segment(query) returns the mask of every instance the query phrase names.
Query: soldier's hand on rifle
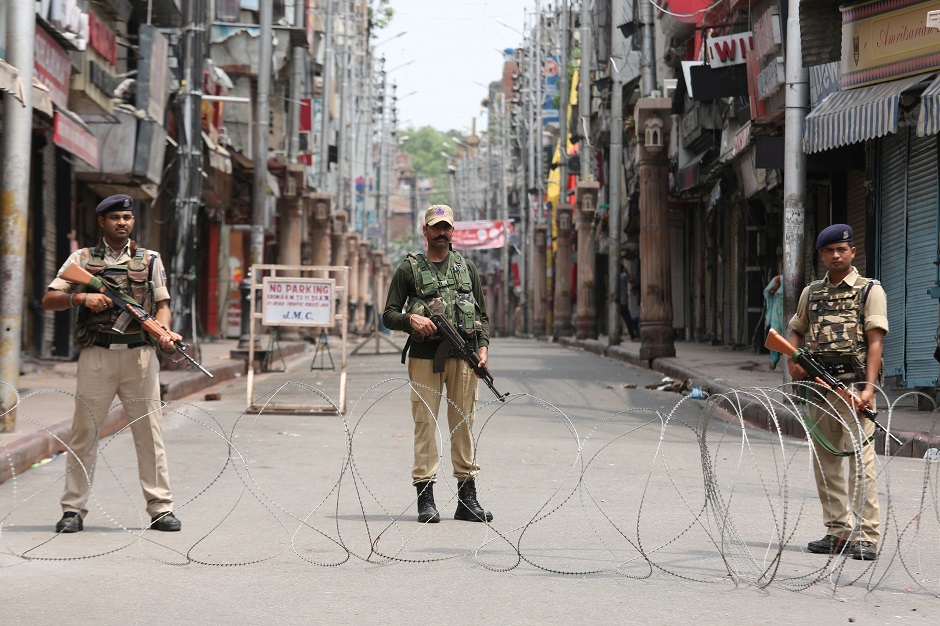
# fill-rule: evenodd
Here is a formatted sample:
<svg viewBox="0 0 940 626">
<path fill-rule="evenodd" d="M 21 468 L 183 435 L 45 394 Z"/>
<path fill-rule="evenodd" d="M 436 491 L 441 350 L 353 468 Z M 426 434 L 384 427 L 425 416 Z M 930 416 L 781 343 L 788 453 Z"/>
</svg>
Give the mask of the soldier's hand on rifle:
<svg viewBox="0 0 940 626">
<path fill-rule="evenodd" d="M 803 367 L 799 365 L 791 358 L 787 358 L 788 369 L 792 379 L 797 381 L 806 379 L 808 375 L 806 371 Z"/>
<path fill-rule="evenodd" d="M 410 325 L 413 330 L 423 337 L 429 337 L 433 335 L 437 332 L 437 328 L 433 321 L 430 318 L 415 314 L 408 314 L 408 320 Z"/>
<path fill-rule="evenodd" d="M 98 313 L 109 309 L 113 305 L 112 300 L 103 294 L 85 292 L 83 299 L 82 304 L 93 312 Z"/>
<path fill-rule="evenodd" d="M 167 334 L 165 334 L 159 338 L 159 343 L 160 347 L 164 352 L 171 353 L 175 351 L 174 342 L 182 342 L 182 336 L 170 330 Z"/>
<path fill-rule="evenodd" d="M 480 347 L 478 352 L 479 356 L 479 361 L 478 365 L 482 368 L 486 368 L 488 364 L 488 348 L 484 346 L 485 347 Z"/>
<path fill-rule="evenodd" d="M 859 394 L 855 396 L 855 407 L 857 412 L 861 412 L 866 408 L 873 408 L 875 388 L 873 384 L 866 384 Z"/>
</svg>

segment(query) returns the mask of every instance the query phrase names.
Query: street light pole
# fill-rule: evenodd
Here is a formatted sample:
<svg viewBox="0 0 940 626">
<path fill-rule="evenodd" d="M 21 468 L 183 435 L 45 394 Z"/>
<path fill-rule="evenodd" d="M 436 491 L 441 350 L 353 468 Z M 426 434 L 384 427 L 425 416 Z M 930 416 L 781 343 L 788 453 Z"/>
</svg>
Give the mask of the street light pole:
<svg viewBox="0 0 940 626">
<path fill-rule="evenodd" d="M 327 182 L 329 171 L 329 145 L 330 113 L 332 96 L 332 84 L 335 60 L 334 59 L 333 8 L 335 0 L 326 0 L 326 19 L 324 37 L 325 49 L 323 71 L 323 79 L 321 103 L 320 157 L 318 186 L 321 192 L 327 190 Z"/>
<path fill-rule="evenodd" d="M 250 249 L 250 265 L 263 264 L 264 252 L 264 235 L 269 124 L 269 97 L 272 61 L 273 0 L 260 0 L 259 13 L 259 27 L 260 31 L 254 136 L 254 160 L 252 210 L 252 225 Z"/>
</svg>

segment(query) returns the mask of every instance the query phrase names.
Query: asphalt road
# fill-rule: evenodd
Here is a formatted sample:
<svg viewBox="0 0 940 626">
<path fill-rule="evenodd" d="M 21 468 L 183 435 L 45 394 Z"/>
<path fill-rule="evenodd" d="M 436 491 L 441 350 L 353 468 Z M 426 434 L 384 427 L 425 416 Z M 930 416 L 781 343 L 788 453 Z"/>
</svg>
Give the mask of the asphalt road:
<svg viewBox="0 0 940 626">
<path fill-rule="evenodd" d="M 872 564 L 808 554 L 804 544 L 823 535 L 806 445 L 705 414 L 707 403 L 644 387 L 660 379 L 654 372 L 543 342 L 497 339 L 490 352 L 497 389 L 513 394 L 504 405 L 482 386 L 477 419 L 480 501 L 496 516 L 490 527 L 453 520 L 455 486 L 446 452 L 435 493 L 442 523 L 417 525 L 410 471 L 412 450 L 409 393 L 397 354 L 350 356 L 346 416 L 245 414 L 245 379 L 207 390 L 221 393 L 221 401 L 206 401 L 203 394 L 172 404 L 165 418 L 165 435 L 181 533 L 141 531 L 144 516 L 131 437 L 125 433 L 106 440 L 83 533 L 54 535 L 65 460 L 60 457 L 0 486 L 0 604 L 5 623 L 141 623 L 145 622 L 350 623 L 554 623 L 558 622 L 744 624 L 828 623 L 889 624 L 932 620 L 940 605 L 940 555 L 935 507 L 936 463 L 896 458 L 885 464 L 879 485 L 886 527 L 881 558 Z M 256 397 L 271 391 L 278 402 L 323 404 L 315 389 L 337 400 L 338 373 L 310 369 L 310 353 L 291 360 L 287 372 L 260 375 L 255 381 Z"/>
</svg>

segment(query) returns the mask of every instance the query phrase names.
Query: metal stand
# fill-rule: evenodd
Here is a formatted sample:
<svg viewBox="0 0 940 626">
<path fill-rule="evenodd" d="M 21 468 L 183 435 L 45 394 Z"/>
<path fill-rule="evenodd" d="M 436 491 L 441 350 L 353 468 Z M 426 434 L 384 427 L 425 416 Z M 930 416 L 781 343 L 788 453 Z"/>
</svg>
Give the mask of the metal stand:
<svg viewBox="0 0 940 626">
<path fill-rule="evenodd" d="M 262 362 L 262 373 L 274 373 L 285 372 L 287 368 L 286 362 L 278 340 L 278 328 L 272 328 L 269 336 L 269 340 L 264 358 Z M 271 367 L 276 360 L 280 360 L 282 367 L 277 369 Z"/>
<path fill-rule="evenodd" d="M 318 370 L 333 370 L 335 369 L 328 342 L 328 338 L 325 329 L 321 329 L 320 334 L 316 343 L 316 347 L 309 371 Z M 324 363 L 324 354 L 329 357 L 330 362 L 330 366 L 327 368 Z M 315 366 L 318 354 L 320 357 L 320 366 Z"/>
<path fill-rule="evenodd" d="M 374 354 L 381 354 L 380 340 L 383 340 L 393 347 L 395 353 L 400 353 L 404 346 L 399 346 L 386 335 L 381 332 L 379 328 L 378 316 L 376 314 L 372 330 L 368 334 L 363 337 L 361 342 L 350 352 L 350 355 L 356 355 L 371 339 L 375 338 L 375 347 Z"/>
</svg>

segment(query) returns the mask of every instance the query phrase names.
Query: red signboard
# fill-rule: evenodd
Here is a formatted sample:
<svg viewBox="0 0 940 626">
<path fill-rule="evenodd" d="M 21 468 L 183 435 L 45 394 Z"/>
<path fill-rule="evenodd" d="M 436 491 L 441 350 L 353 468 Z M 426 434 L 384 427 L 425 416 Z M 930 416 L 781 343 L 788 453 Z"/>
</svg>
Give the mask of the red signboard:
<svg viewBox="0 0 940 626">
<path fill-rule="evenodd" d="M 300 111 L 299 132 L 310 132 L 312 129 L 312 100 L 309 98 L 302 98 L 300 101 Z"/>
<path fill-rule="evenodd" d="M 34 65 L 37 76 L 45 86 L 49 88 L 51 98 L 55 104 L 64 109 L 68 109 L 68 97 L 72 67 L 70 57 L 41 27 L 37 26 L 35 35 L 34 54 Z"/>
<path fill-rule="evenodd" d="M 502 221 L 485 220 L 483 221 L 457 221 L 454 226 L 454 231 L 452 242 L 453 248 L 465 250 L 503 248 L 507 240 Z M 509 232 L 513 230 L 510 223 Z"/>
<path fill-rule="evenodd" d="M 115 33 L 92 11 L 88 11 L 89 35 L 89 43 L 92 49 L 96 51 L 99 55 L 113 66 L 116 65 L 117 47 Z"/>
<path fill-rule="evenodd" d="M 53 140 L 54 144 L 73 154 L 81 159 L 94 169 L 99 169 L 99 148 L 97 138 L 89 133 L 78 124 L 63 114 L 56 112 L 54 120 L 54 131 Z"/>
</svg>

